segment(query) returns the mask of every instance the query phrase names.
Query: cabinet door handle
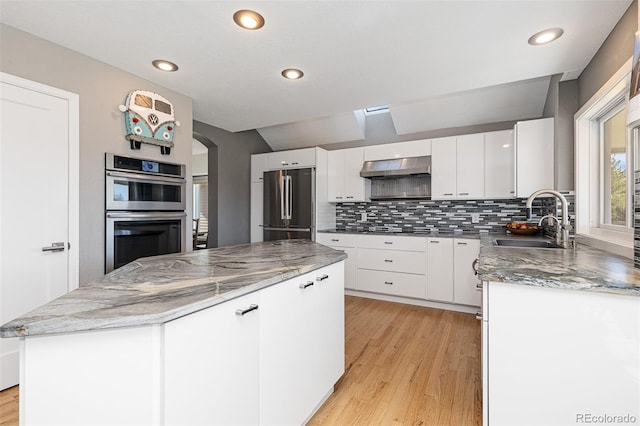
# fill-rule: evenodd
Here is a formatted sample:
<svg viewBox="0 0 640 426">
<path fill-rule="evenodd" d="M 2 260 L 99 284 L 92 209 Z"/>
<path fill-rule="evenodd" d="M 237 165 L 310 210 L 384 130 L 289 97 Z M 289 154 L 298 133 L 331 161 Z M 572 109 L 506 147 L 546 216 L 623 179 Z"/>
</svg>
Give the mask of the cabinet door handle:
<svg viewBox="0 0 640 426">
<path fill-rule="evenodd" d="M 321 276 L 316 278 L 316 281 L 320 281 L 319 282 L 329 278 L 330 277 L 326 274 L 325 274 Z"/>
<path fill-rule="evenodd" d="M 440 242 L 435 240 L 430 240 L 430 243 L 437 244 L 441 243 Z"/>
<path fill-rule="evenodd" d="M 306 282 L 308 283 L 301 283 L 299 286 L 300 289 L 305 289 L 309 287 L 314 285 L 315 284 L 311 281 Z"/>
<path fill-rule="evenodd" d="M 258 305 L 256 304 L 252 304 L 246 309 L 237 309 L 235 313 L 239 316 L 242 316 L 252 311 L 254 311 L 258 309 Z"/>
<path fill-rule="evenodd" d="M 392 263 L 394 261 L 391 259 L 385 259 L 384 261 L 388 263 Z"/>
<path fill-rule="evenodd" d="M 458 245 L 467 245 L 467 243 L 465 242 L 457 242 Z"/>
<path fill-rule="evenodd" d="M 459 195 L 469 195 L 469 193 L 467 192 L 463 192 L 459 193 Z"/>
<path fill-rule="evenodd" d="M 447 196 L 453 196 L 453 193 L 445 193 L 442 195 Z"/>
<path fill-rule="evenodd" d="M 481 320 L 483 319 L 482 312 L 483 311 L 480 311 L 476 312 L 476 318 L 477 320 Z"/>
<path fill-rule="evenodd" d="M 478 281 L 476 284 L 476 288 L 479 292 L 480 291 L 483 289 L 483 285 L 481 281 Z"/>
<path fill-rule="evenodd" d="M 332 242 L 339 242 L 339 239 L 331 239 Z"/>
<path fill-rule="evenodd" d="M 386 241 L 385 240 L 384 244 L 390 245 L 394 243 L 391 241 Z"/>
<path fill-rule="evenodd" d="M 472 263 L 472 268 L 474 272 L 474 275 L 478 275 L 478 266 L 479 260 L 477 257 Z"/>
<path fill-rule="evenodd" d="M 389 281 L 384 281 L 384 284 L 389 285 L 393 285 L 393 282 Z"/>
<path fill-rule="evenodd" d="M 355 197 L 353 196 L 346 196 L 347 199 L 352 199 Z"/>
<path fill-rule="evenodd" d="M 296 162 L 293 162 L 290 164 L 294 165 L 298 165 L 300 163 Z"/>
</svg>

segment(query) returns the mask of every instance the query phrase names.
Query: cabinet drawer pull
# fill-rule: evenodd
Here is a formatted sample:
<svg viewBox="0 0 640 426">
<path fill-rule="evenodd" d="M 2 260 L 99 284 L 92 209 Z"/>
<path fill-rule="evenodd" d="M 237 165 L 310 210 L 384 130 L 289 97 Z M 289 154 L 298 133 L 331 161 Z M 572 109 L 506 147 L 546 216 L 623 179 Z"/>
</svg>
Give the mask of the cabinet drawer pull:
<svg viewBox="0 0 640 426">
<path fill-rule="evenodd" d="M 463 192 L 459 193 L 459 195 L 469 195 L 469 193 L 467 192 Z"/>
<path fill-rule="evenodd" d="M 467 245 L 467 243 L 465 242 L 457 242 L 458 245 Z"/>
<path fill-rule="evenodd" d="M 384 281 L 384 284 L 389 285 L 393 285 L 393 282 L 389 281 Z"/>
<path fill-rule="evenodd" d="M 331 241 L 335 242 L 339 242 L 341 240 L 337 239 L 331 239 Z"/>
<path fill-rule="evenodd" d="M 477 320 L 481 320 L 483 319 L 482 312 L 483 311 L 480 311 L 476 312 L 476 318 Z"/>
<path fill-rule="evenodd" d="M 453 193 L 445 193 L 442 195 L 449 196 L 453 196 Z"/>
<path fill-rule="evenodd" d="M 325 274 L 321 276 L 316 278 L 316 281 L 322 281 L 329 278 L 330 277 L 326 274 Z"/>
<path fill-rule="evenodd" d="M 252 304 L 246 309 L 237 309 L 235 313 L 239 316 L 242 316 L 250 312 L 258 309 L 258 305 L 254 304 Z"/>
<path fill-rule="evenodd" d="M 430 240 L 430 243 L 438 244 L 441 242 L 434 240 Z"/>
<path fill-rule="evenodd" d="M 384 244 L 390 245 L 394 243 L 391 241 L 386 241 L 385 240 Z"/>
<path fill-rule="evenodd" d="M 296 162 L 293 162 L 290 164 L 294 165 L 298 165 L 300 163 Z"/>
<path fill-rule="evenodd" d="M 305 289 L 309 287 L 314 285 L 315 284 L 311 281 L 306 282 L 308 283 L 301 283 L 299 286 L 300 289 Z"/>
<path fill-rule="evenodd" d="M 385 259 L 384 261 L 388 263 L 392 263 L 394 261 L 391 259 Z"/>
<path fill-rule="evenodd" d="M 337 196 L 334 198 L 338 199 L 342 199 L 344 197 L 340 196 Z"/>
<path fill-rule="evenodd" d="M 353 196 L 346 196 L 347 199 L 352 199 L 355 197 Z"/>
</svg>

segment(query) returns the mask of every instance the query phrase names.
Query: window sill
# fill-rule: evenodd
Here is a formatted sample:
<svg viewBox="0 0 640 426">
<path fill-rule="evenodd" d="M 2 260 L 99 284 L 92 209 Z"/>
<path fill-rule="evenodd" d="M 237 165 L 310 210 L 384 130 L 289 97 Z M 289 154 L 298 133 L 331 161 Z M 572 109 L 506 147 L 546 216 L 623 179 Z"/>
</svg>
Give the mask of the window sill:
<svg viewBox="0 0 640 426">
<path fill-rule="evenodd" d="M 583 244 L 624 257 L 634 260 L 634 254 L 633 241 L 619 239 L 605 238 L 601 236 L 582 234 L 576 234 L 576 240 L 579 244 Z"/>
</svg>

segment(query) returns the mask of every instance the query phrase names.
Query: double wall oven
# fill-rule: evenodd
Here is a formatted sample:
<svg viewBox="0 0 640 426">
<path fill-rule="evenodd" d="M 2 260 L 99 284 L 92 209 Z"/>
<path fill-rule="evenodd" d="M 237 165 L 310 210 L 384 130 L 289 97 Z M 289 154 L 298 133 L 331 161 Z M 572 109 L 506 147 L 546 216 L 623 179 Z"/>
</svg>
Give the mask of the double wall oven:
<svg viewBox="0 0 640 426">
<path fill-rule="evenodd" d="M 105 274 L 141 257 L 181 252 L 186 250 L 186 192 L 185 165 L 161 162 L 107 153 L 105 157 L 105 237 Z"/>
</svg>

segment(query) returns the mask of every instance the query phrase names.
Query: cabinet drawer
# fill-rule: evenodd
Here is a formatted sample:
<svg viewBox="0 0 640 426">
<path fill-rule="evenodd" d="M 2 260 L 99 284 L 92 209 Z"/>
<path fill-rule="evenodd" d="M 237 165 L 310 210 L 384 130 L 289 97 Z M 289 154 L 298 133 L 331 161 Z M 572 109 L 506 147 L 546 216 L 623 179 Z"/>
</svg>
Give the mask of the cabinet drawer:
<svg viewBox="0 0 640 426">
<path fill-rule="evenodd" d="M 368 291 L 378 293 L 400 296 L 425 299 L 426 295 L 426 279 L 424 275 L 409 274 L 394 272 L 385 272 L 362 269 L 358 269 L 357 284 L 357 289 L 363 291 Z"/>
<path fill-rule="evenodd" d="M 426 248 L 426 238 L 424 237 L 403 236 L 385 235 L 361 235 L 358 240 L 359 246 L 357 247 L 378 249 L 397 250 L 420 251 L 424 252 Z"/>
<path fill-rule="evenodd" d="M 393 250 L 384 250 L 360 248 L 358 251 L 358 268 L 371 269 L 382 271 L 390 271 L 417 274 L 426 274 L 426 258 L 424 252 L 416 252 Z"/>
<path fill-rule="evenodd" d="M 342 247 L 356 247 L 357 243 L 358 236 L 353 234 L 333 233 L 322 233 L 318 232 L 316 238 L 316 242 L 325 245 L 329 246 Z"/>
</svg>

